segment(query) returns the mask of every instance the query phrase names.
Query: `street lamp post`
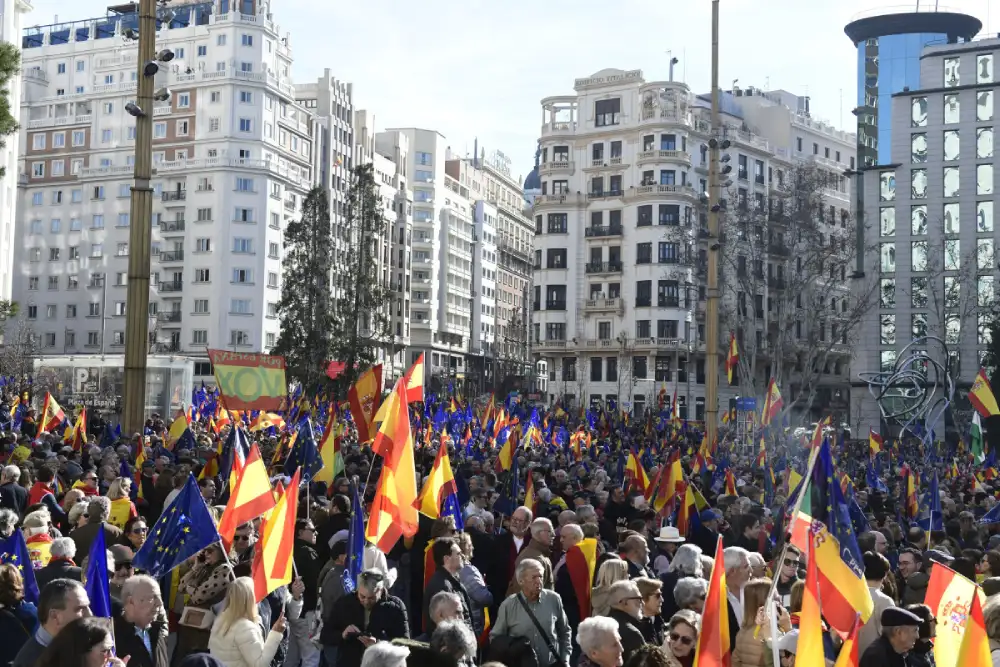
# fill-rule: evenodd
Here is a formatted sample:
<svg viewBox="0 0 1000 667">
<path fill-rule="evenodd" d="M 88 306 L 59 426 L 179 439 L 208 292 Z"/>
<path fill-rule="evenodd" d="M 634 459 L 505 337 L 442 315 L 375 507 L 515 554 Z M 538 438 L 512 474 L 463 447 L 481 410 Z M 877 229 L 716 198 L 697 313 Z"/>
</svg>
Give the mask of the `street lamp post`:
<svg viewBox="0 0 1000 667">
<path fill-rule="evenodd" d="M 149 350 L 148 320 L 151 258 L 152 188 L 152 134 L 154 91 L 154 77 L 158 69 L 155 47 L 157 12 L 157 0 L 139 0 L 138 27 L 137 89 L 135 102 L 126 106 L 126 111 L 136 119 L 136 137 L 134 167 L 134 183 L 131 197 L 126 322 L 125 376 L 124 405 L 122 420 L 127 433 L 142 432 L 145 419 L 147 357 Z"/>
<path fill-rule="evenodd" d="M 714 140 L 710 142 L 709 161 L 709 200 L 710 206 L 708 220 L 710 246 L 708 254 L 707 278 L 706 335 L 706 399 L 705 412 L 707 440 L 711 446 L 717 434 L 718 417 L 719 321 L 718 255 L 720 239 L 719 235 L 720 229 L 719 216 L 721 189 L 719 169 L 721 132 L 720 126 L 719 53 L 719 0 L 712 0 L 711 106 L 711 130 Z"/>
</svg>

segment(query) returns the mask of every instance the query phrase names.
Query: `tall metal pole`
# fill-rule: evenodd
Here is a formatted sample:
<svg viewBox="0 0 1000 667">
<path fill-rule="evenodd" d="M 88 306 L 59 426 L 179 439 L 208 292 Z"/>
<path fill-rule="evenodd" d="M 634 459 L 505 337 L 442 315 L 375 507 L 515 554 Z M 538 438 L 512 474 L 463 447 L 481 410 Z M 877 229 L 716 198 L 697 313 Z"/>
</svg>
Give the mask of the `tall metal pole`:
<svg viewBox="0 0 1000 667">
<path fill-rule="evenodd" d="M 152 133 L 154 78 L 144 75 L 144 65 L 155 59 L 156 15 L 156 0 L 140 0 L 138 27 L 137 89 L 136 104 L 143 112 L 136 119 L 136 139 L 130 222 L 126 325 L 125 378 L 123 421 L 126 433 L 142 432 L 145 418 L 147 356 L 149 347 L 148 333 L 149 290 L 151 255 L 152 188 Z"/>
<path fill-rule="evenodd" d="M 723 137 L 719 124 L 719 0 L 712 0 L 711 104 L 711 131 L 714 141 L 710 141 L 708 186 L 709 192 L 709 211 L 708 215 L 709 243 L 707 274 L 706 341 L 706 432 L 709 445 L 715 442 L 718 422 L 719 316 L 718 257 L 720 239 L 719 234 L 719 213 L 716 207 L 720 205 L 721 193 L 719 168 L 720 146 Z"/>
</svg>

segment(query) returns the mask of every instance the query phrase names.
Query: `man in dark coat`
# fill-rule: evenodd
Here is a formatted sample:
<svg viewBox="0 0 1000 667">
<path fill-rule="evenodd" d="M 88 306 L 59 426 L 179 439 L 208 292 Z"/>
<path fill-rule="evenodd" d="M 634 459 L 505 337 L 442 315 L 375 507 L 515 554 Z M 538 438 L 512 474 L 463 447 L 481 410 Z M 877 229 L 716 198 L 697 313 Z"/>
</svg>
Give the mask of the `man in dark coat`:
<svg viewBox="0 0 1000 667">
<path fill-rule="evenodd" d="M 159 584 L 153 579 L 145 575 L 133 575 L 126 580 L 122 587 L 121 598 L 122 606 L 120 611 L 114 615 L 114 630 L 117 656 L 128 657 L 128 664 L 137 667 L 169 667 L 168 638 L 168 630 L 165 617 L 162 613 L 163 608 Z"/>
<path fill-rule="evenodd" d="M 423 623 L 424 631 L 428 636 L 432 634 L 436 625 L 431 616 L 429 607 L 431 599 L 439 592 L 448 592 L 456 594 L 462 599 L 462 616 L 471 631 L 473 628 L 471 610 L 472 604 L 467 591 L 458 578 L 458 573 L 463 566 L 461 549 L 453 538 L 443 537 L 436 539 L 432 547 L 432 555 L 435 565 L 435 570 L 424 593 Z"/>
<path fill-rule="evenodd" d="M 919 616 L 901 608 L 895 607 L 888 607 L 882 611 L 880 619 L 883 630 L 883 634 L 865 650 L 860 659 L 859 667 L 904 667 L 908 664 L 906 660 L 906 655 L 914 646 L 919 636 L 919 630 L 922 620 Z"/>
<path fill-rule="evenodd" d="M 20 476 L 20 469 L 14 465 L 8 465 L 3 470 L 2 474 L 0 474 L 0 508 L 4 508 L 11 509 L 21 517 L 24 516 L 27 505 L 28 494 L 26 489 L 18 484 Z"/>
<path fill-rule="evenodd" d="M 377 642 L 410 637 L 406 608 L 402 600 L 389 594 L 385 588 L 384 576 L 378 570 L 367 570 L 360 575 L 357 593 L 342 596 L 336 602 L 328 617 L 328 622 L 323 625 L 320 639 L 323 646 L 338 646 L 337 667 L 360 667 L 364 651 Z"/>
<path fill-rule="evenodd" d="M 515 564 L 517 557 L 530 541 L 529 528 L 533 517 L 531 511 L 525 507 L 519 507 L 512 513 L 509 525 L 509 531 L 500 535 L 494 542 L 493 557 L 489 570 L 486 575 L 486 582 L 494 598 L 494 606 L 498 607 L 504 599 L 511 580 L 514 575 Z"/>
</svg>

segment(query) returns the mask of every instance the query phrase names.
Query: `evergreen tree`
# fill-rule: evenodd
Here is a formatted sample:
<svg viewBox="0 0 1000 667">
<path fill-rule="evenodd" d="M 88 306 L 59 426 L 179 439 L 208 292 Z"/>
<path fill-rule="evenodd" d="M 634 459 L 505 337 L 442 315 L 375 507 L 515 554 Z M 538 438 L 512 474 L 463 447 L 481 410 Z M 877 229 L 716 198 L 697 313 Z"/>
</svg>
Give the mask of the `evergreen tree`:
<svg viewBox="0 0 1000 667">
<path fill-rule="evenodd" d="M 389 316 L 390 294 L 380 267 L 379 259 L 389 226 L 384 214 L 385 207 L 379 192 L 373 166 L 369 162 L 352 169 L 346 216 L 346 232 L 350 245 L 346 260 L 337 267 L 337 275 L 334 282 L 341 288 L 333 310 L 336 314 L 332 335 L 332 358 L 345 363 L 344 373 L 337 379 L 338 387 L 344 392 L 358 376 L 376 362 L 379 350 L 385 348 L 391 341 L 391 324 Z"/>
<path fill-rule="evenodd" d="M 10 100 L 10 91 L 11 79 L 19 73 L 21 62 L 20 52 L 15 45 L 8 42 L 0 42 L 0 148 L 5 145 L 5 137 L 12 134 L 18 130 L 19 126 L 15 117 L 12 112 Z M 4 175 L 6 169 L 0 165 L 0 176 Z"/>
<path fill-rule="evenodd" d="M 288 377 L 302 383 L 308 391 L 313 391 L 325 379 L 325 364 L 330 358 L 333 321 L 330 293 L 330 268 L 333 263 L 333 243 L 328 198 L 324 188 L 317 187 L 310 191 L 303 203 L 301 218 L 287 225 L 284 238 L 285 255 L 281 299 L 278 306 L 281 328 L 277 343 L 270 353 L 285 357 Z"/>
</svg>

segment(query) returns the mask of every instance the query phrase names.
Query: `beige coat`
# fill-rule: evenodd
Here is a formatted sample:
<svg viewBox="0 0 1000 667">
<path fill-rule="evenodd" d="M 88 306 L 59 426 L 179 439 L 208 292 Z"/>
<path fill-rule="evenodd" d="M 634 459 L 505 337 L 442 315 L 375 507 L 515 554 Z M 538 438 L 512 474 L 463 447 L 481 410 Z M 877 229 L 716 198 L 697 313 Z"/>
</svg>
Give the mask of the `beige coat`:
<svg viewBox="0 0 1000 667">
<path fill-rule="evenodd" d="M 209 643 L 209 648 L 211 655 L 221 661 L 225 667 L 269 667 L 276 653 L 282 638 L 282 633 L 270 631 L 266 640 L 263 640 L 259 624 L 247 619 L 240 619 L 224 633 L 219 632 L 218 622 L 213 626 Z"/>
</svg>

